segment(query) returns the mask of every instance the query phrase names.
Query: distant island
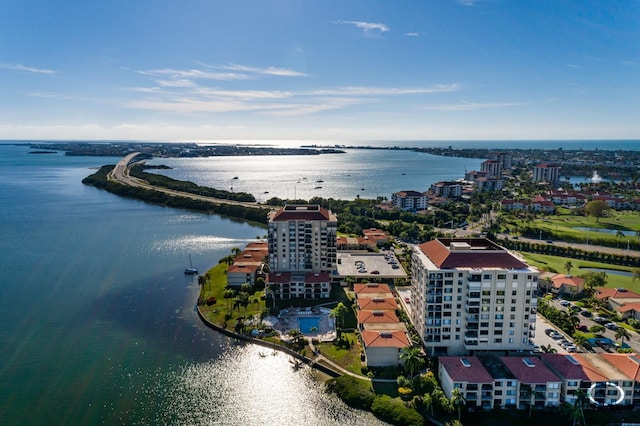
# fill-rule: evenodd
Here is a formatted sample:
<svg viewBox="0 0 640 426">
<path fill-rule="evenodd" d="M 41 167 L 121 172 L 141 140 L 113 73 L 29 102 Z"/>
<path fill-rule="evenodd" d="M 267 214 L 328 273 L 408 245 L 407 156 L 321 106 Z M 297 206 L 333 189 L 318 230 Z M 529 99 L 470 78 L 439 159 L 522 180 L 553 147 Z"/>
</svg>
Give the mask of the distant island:
<svg viewBox="0 0 640 426">
<path fill-rule="evenodd" d="M 343 150 L 335 148 L 282 148 L 269 146 L 221 145 L 216 144 L 206 145 L 191 143 L 175 143 L 119 142 L 99 143 L 77 142 L 65 142 L 63 143 L 47 143 L 29 144 L 30 147 L 39 151 L 34 151 L 30 153 L 54 153 L 62 150 L 67 156 L 124 156 L 135 151 L 144 153 L 154 157 L 176 158 L 183 157 L 241 156 L 270 155 L 310 155 L 333 154 L 345 154 Z"/>
</svg>

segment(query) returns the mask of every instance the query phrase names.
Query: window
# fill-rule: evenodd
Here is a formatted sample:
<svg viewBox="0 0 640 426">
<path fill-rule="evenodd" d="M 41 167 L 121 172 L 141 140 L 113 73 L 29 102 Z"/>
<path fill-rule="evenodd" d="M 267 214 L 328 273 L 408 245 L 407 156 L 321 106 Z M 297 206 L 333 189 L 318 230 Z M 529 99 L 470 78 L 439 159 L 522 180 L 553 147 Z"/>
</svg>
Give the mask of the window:
<svg viewBox="0 0 640 426">
<path fill-rule="evenodd" d="M 483 296 L 489 296 L 491 295 L 491 291 L 489 290 L 483 290 L 482 293 Z"/>
<path fill-rule="evenodd" d="M 513 290 L 512 292 L 512 296 L 516 296 L 517 294 L 517 290 Z"/>
<path fill-rule="evenodd" d="M 494 341 L 494 343 L 502 343 L 502 338 L 495 338 Z"/>
<path fill-rule="evenodd" d="M 578 381 L 568 381 L 567 384 L 567 386 L 571 387 L 575 387 L 578 386 Z"/>
<path fill-rule="evenodd" d="M 514 343 L 514 339 L 512 338 L 508 338 L 508 343 L 510 343 L 510 344 Z"/>
<path fill-rule="evenodd" d="M 560 384 L 558 383 L 549 383 L 548 388 L 551 389 L 558 389 L 560 388 Z"/>
<path fill-rule="evenodd" d="M 483 280 L 491 280 L 492 276 L 489 274 L 484 274 L 483 276 Z"/>
<path fill-rule="evenodd" d="M 498 274 L 497 277 L 498 280 L 505 280 L 506 278 L 506 274 Z"/>
</svg>

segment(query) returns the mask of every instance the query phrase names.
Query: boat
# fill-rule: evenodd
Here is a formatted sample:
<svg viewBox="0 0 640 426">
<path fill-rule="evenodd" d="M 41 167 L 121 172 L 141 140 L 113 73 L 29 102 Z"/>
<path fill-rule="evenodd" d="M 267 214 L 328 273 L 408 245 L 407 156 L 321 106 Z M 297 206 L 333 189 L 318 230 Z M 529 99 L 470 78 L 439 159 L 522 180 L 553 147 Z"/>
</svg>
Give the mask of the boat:
<svg viewBox="0 0 640 426">
<path fill-rule="evenodd" d="M 313 189 L 322 189 L 322 186 L 318 186 Z"/>
<path fill-rule="evenodd" d="M 193 275 L 198 274 L 198 270 L 195 268 L 193 268 L 191 257 L 189 254 L 190 267 L 185 269 L 184 272 L 184 274 L 189 275 Z"/>
<path fill-rule="evenodd" d="M 239 179 L 238 176 L 236 176 L 232 178 L 234 179 L 232 180 L 236 180 Z"/>
<path fill-rule="evenodd" d="M 316 180 L 317 183 L 322 183 L 325 181 L 323 180 Z"/>
</svg>

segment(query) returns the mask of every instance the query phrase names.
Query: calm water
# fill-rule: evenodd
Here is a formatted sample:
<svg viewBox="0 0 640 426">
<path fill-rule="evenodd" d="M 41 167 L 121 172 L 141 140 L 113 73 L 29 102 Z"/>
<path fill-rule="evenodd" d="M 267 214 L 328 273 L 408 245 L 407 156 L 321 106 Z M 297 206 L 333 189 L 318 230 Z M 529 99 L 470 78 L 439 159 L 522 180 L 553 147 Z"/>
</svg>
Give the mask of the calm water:
<svg viewBox="0 0 640 426">
<path fill-rule="evenodd" d="M 164 164 L 174 169 L 154 171 L 181 180 L 187 180 L 209 187 L 252 193 L 260 201 L 275 197 L 291 199 L 309 199 L 316 196 L 327 198 L 345 199 L 385 197 L 390 199 L 393 192 L 404 190 L 426 191 L 436 181 L 462 179 L 466 170 L 479 170 L 482 160 L 476 159 L 445 157 L 407 151 L 346 149 L 346 154 L 331 154 L 316 156 L 277 156 L 186 158 L 153 159 L 149 164 L 157 165 Z"/>
<path fill-rule="evenodd" d="M 67 157 L 60 155 L 27 155 L 28 148 L 0 144 L 0 325 L 0 425 L 48 424 L 217 424 L 224 425 L 283 424 L 318 425 L 379 423 L 371 414 L 353 411 L 322 389 L 309 372 L 292 370 L 285 355 L 261 358 L 254 346 L 235 343 L 204 327 L 193 310 L 198 286 L 183 273 L 191 253 L 195 267 L 205 270 L 235 247 L 265 233 L 261 228 L 222 218 L 155 206 L 119 197 L 81 184 L 81 179 L 93 172 L 90 168 L 115 163 L 116 158 Z"/>
<path fill-rule="evenodd" d="M 202 326 L 193 309 L 198 290 L 192 278 L 182 274 L 191 254 L 195 266 L 203 272 L 236 247 L 266 233 L 264 229 L 228 219 L 165 208 L 123 198 L 81 184 L 81 180 L 102 164 L 115 164 L 118 158 L 67 157 L 62 155 L 29 155 L 27 146 L 0 145 L 0 424 L 157 424 L 282 425 L 381 425 L 372 415 L 352 410 L 324 391 L 309 371 L 293 371 L 285 355 L 261 358 L 255 346 L 238 344 Z M 341 198 L 387 196 L 398 190 L 425 190 L 435 181 L 462 177 L 464 170 L 477 169 L 481 160 L 443 158 L 401 151 L 349 150 L 347 155 L 153 160 L 176 168 L 166 174 L 212 186 L 250 192 L 262 200 L 273 196 L 307 198 L 314 196 Z M 606 142 L 581 141 L 579 147 L 605 149 Z M 500 148 L 500 143 L 476 142 L 476 146 Z"/>
</svg>

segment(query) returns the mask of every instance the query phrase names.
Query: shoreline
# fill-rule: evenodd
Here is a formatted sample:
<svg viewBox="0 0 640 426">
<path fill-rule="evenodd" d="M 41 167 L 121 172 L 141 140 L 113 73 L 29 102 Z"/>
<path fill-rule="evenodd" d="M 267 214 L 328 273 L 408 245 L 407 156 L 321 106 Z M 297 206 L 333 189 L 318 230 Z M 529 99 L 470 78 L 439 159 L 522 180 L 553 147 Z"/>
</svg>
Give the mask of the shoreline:
<svg viewBox="0 0 640 426">
<path fill-rule="evenodd" d="M 197 306 L 197 313 L 202 322 L 208 327 L 227 336 L 244 342 L 251 343 L 287 354 L 304 363 L 312 368 L 316 369 L 333 378 L 342 376 L 343 374 L 315 361 L 288 348 L 278 344 L 236 333 L 226 329 L 208 320 L 203 314 L 199 306 Z"/>
</svg>

